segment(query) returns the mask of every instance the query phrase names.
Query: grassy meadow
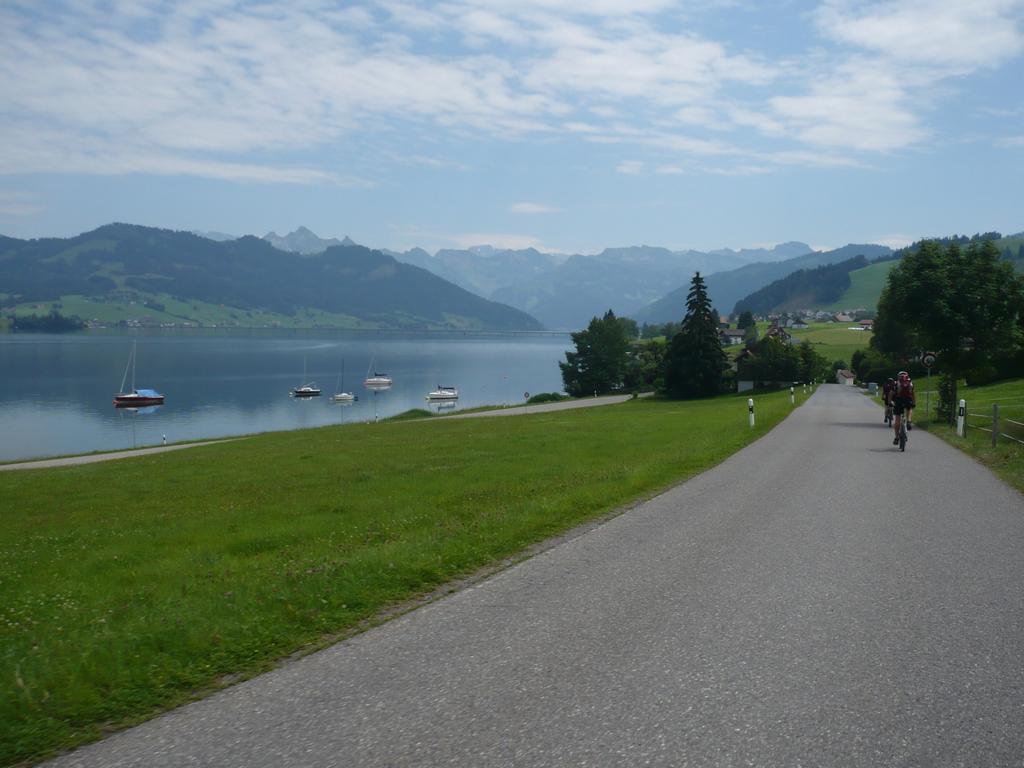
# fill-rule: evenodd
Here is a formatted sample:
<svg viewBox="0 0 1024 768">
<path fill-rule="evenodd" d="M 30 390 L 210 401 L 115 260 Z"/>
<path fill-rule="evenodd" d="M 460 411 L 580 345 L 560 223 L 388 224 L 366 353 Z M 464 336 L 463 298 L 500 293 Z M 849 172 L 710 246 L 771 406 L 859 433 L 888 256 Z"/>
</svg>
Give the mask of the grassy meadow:
<svg viewBox="0 0 1024 768">
<path fill-rule="evenodd" d="M 154 456 L 65 468 L 0 472 L 0 676 L 5 694 L 0 700 L 0 765 L 37 758 L 87 741 L 265 669 L 292 653 L 318 648 L 361 629 L 444 584 L 523 553 L 531 545 L 656 493 L 717 463 L 766 432 L 791 411 L 787 392 L 757 395 L 757 428 L 749 429 L 745 394 L 685 403 L 644 399 L 613 406 L 495 419 L 400 421 L 277 433 Z"/>
<path fill-rule="evenodd" d="M 867 349 L 872 335 L 871 331 L 857 331 L 849 330 L 849 326 L 856 324 L 824 323 L 809 323 L 807 329 L 787 329 L 796 345 L 808 340 L 813 346 L 815 350 L 830 362 L 840 359 L 849 364 L 853 352 L 859 349 Z M 740 345 L 726 347 L 727 354 L 731 357 L 738 355 L 744 348 Z M 759 334 L 763 338 L 770 324 L 766 323 L 758 323 Z"/>
<path fill-rule="evenodd" d="M 821 308 L 826 310 L 837 311 L 862 308 L 872 310 L 876 308 L 881 293 L 887 282 L 889 273 L 899 262 L 893 260 L 878 263 L 850 272 L 851 285 L 837 301 Z"/>
<path fill-rule="evenodd" d="M 991 432 L 979 428 L 992 429 L 992 404 L 999 403 L 1001 426 L 999 431 L 1024 442 L 1024 380 L 1019 379 L 981 386 L 959 386 L 957 395 L 967 403 L 967 422 L 969 426 L 964 437 L 957 436 L 955 428 L 933 419 L 938 395 L 933 391 L 931 398 L 932 414 L 925 414 L 924 380 L 915 381 L 915 389 L 920 385 L 917 400 L 920 407 L 915 411 L 914 425 L 923 427 L 975 458 L 1017 489 L 1024 492 L 1024 444 L 1001 436 L 994 448 L 991 444 Z"/>
<path fill-rule="evenodd" d="M 149 317 L 157 323 L 194 323 L 206 326 L 272 327 L 293 328 L 320 326 L 339 328 L 371 328 L 375 326 L 348 315 L 334 314 L 319 310 L 303 309 L 290 316 L 258 310 L 247 310 L 199 301 L 183 301 L 167 294 L 138 293 L 138 302 L 124 297 L 113 299 L 99 299 L 76 295 L 65 295 L 54 301 L 21 303 L 13 307 L 12 314 L 17 316 L 44 315 L 55 309 L 65 316 L 77 316 L 84 320 L 95 320 L 108 325 Z M 142 300 L 150 300 L 163 306 L 162 310 L 146 305 Z"/>
</svg>

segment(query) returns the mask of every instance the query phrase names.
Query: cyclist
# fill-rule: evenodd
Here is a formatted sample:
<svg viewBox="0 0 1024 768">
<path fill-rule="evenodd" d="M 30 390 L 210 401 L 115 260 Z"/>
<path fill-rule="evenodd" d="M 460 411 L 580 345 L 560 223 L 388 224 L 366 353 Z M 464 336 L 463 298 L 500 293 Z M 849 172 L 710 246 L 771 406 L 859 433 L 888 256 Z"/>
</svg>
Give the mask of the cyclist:
<svg viewBox="0 0 1024 768">
<path fill-rule="evenodd" d="M 884 421 L 888 424 L 892 422 L 893 408 L 893 399 L 895 388 L 895 378 L 889 377 L 883 385 L 882 390 L 882 397 L 885 410 Z"/>
<path fill-rule="evenodd" d="M 893 444 L 898 446 L 901 420 L 905 412 L 908 432 L 912 427 L 912 412 L 916 404 L 916 400 L 913 383 L 906 371 L 900 371 L 896 379 L 893 400 L 895 418 L 894 423 L 895 434 Z"/>
</svg>

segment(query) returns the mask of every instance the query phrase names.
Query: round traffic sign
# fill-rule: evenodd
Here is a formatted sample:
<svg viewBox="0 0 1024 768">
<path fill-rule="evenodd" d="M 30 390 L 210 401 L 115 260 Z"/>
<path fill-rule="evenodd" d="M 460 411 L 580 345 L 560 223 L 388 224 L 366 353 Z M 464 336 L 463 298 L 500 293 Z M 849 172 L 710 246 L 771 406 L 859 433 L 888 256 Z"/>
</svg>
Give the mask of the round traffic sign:
<svg viewBox="0 0 1024 768">
<path fill-rule="evenodd" d="M 922 356 L 921 361 L 923 365 L 927 368 L 933 367 L 936 361 L 936 354 L 933 352 L 925 352 Z"/>
<path fill-rule="evenodd" d="M 527 400 L 530 398 L 530 394 L 527 390 L 525 393 L 524 391 L 524 399 Z"/>
</svg>

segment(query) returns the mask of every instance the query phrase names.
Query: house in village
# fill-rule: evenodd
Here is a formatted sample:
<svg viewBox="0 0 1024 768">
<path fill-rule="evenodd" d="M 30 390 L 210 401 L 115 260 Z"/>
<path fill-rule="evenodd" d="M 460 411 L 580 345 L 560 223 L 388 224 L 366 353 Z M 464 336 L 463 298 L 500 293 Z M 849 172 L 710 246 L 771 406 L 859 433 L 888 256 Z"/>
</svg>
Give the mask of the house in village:
<svg viewBox="0 0 1024 768">
<path fill-rule="evenodd" d="M 745 340 L 746 332 L 744 329 L 722 329 L 719 333 L 720 340 L 723 346 L 729 346 L 742 344 Z"/>
<path fill-rule="evenodd" d="M 836 372 L 836 379 L 837 383 L 847 386 L 854 386 L 855 374 L 849 370 L 841 369 Z"/>
</svg>

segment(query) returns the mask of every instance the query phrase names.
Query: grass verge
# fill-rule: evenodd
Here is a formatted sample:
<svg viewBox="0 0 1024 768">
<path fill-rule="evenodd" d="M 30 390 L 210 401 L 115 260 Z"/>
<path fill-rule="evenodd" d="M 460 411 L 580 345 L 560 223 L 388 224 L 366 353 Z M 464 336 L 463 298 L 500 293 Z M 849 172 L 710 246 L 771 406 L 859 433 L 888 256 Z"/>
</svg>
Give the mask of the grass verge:
<svg viewBox="0 0 1024 768">
<path fill-rule="evenodd" d="M 358 630 L 390 607 L 413 598 L 709 468 L 770 429 L 791 411 L 787 392 L 757 396 L 757 429 L 747 427 L 746 394 L 685 403 L 643 399 L 616 405 L 511 418 L 364 424 L 252 436 L 245 440 L 108 463 L 0 474 L 0 686 L 9 693 L 0 698 L 0 764 L 33 759 L 82 743 L 269 667 L 282 657 Z"/>
<path fill-rule="evenodd" d="M 992 405 L 997 402 L 1000 407 L 1001 431 L 1018 440 L 1024 440 L 1024 427 L 1011 423 L 1015 421 L 1024 424 L 1024 380 L 1018 379 L 987 385 L 970 387 L 962 385 L 958 389 L 958 395 L 967 402 L 968 417 L 967 422 L 969 426 L 964 437 L 959 437 L 954 426 L 935 420 L 933 415 L 925 416 L 925 409 L 921 407 L 914 415 L 914 427 L 922 427 L 978 460 L 1005 481 L 1024 493 L 1024 445 L 1006 437 L 1000 437 L 993 447 L 991 433 L 977 427 L 992 428 Z M 937 403 L 938 394 L 934 391 L 931 396 L 932 411 Z M 917 401 L 923 407 L 925 401 L 924 394 L 918 394 Z"/>
</svg>

